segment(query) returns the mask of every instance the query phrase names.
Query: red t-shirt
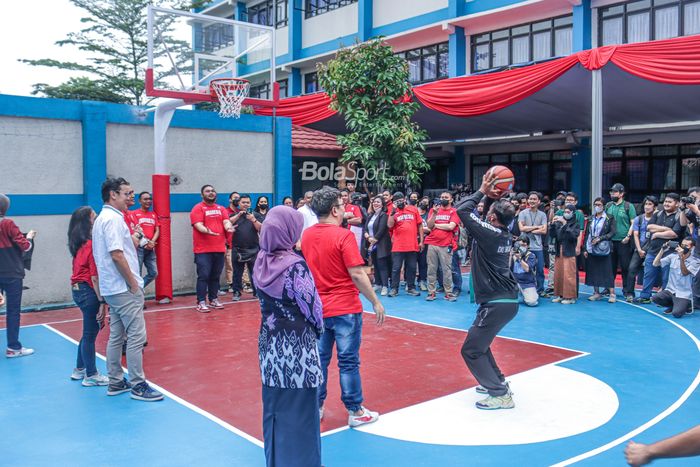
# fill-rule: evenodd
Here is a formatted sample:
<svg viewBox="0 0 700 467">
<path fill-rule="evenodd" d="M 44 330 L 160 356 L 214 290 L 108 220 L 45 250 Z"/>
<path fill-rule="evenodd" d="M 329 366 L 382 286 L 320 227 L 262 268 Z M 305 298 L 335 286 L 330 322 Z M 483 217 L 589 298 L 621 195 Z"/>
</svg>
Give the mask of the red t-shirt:
<svg viewBox="0 0 700 467">
<path fill-rule="evenodd" d="M 154 238 L 156 227 L 160 226 L 157 214 L 152 211 L 144 211 L 141 209 L 130 211 L 130 217 L 134 224 L 140 225 L 144 236 L 150 240 Z"/>
<path fill-rule="evenodd" d="M 133 218 L 132 217 L 132 211 L 124 210 L 122 213 L 124 217 L 125 222 L 127 225 L 129 229 L 130 234 L 134 235 L 134 230 L 135 222 Z"/>
<path fill-rule="evenodd" d="M 353 216 L 353 217 L 358 218 L 356 217 L 362 218 L 362 214 L 361 210 L 358 206 L 351 204 L 346 204 L 345 207 L 345 212 L 352 212 Z M 361 226 L 363 225 L 359 224 L 354 226 L 356 227 L 363 227 Z M 349 229 L 352 225 L 348 223 L 347 228 Z"/>
<path fill-rule="evenodd" d="M 310 269 L 323 306 L 323 317 L 325 318 L 348 314 L 361 313 L 363 310 L 358 291 L 352 280 L 348 271 L 349 267 L 361 266 L 365 263 L 360 255 L 355 237 L 351 232 L 336 225 L 320 223 L 306 229 L 302 236 L 302 251 L 305 259 Z"/>
<path fill-rule="evenodd" d="M 215 204 L 207 205 L 204 201 L 194 206 L 191 211 L 190 216 L 191 226 L 200 221 L 213 232 L 220 235 L 203 234 L 193 227 L 193 245 L 194 253 L 225 253 L 226 249 L 225 243 L 226 239 L 225 232 L 226 234 L 223 221 L 228 219 L 228 214 L 225 207 Z"/>
<path fill-rule="evenodd" d="M 93 285 L 91 278 L 98 275 L 96 264 L 92 252 L 92 240 L 87 240 L 79 250 L 73 260 L 72 267 L 71 285 L 81 282 L 86 282 L 92 289 Z"/>
<path fill-rule="evenodd" d="M 392 232 L 392 252 L 419 252 L 418 237 L 418 226 L 422 224 L 422 219 L 416 207 L 407 204 L 404 209 L 397 209 L 394 216 L 395 222 Z"/>
<path fill-rule="evenodd" d="M 446 208 L 440 207 L 440 208 L 436 216 L 431 209 L 430 218 L 435 217 L 435 224 L 447 224 L 451 222 L 455 222 L 455 229 L 449 231 L 433 228 L 423 243 L 430 245 L 445 247 L 449 246 L 454 242 L 455 231 L 458 227 L 460 220 L 454 207 Z"/>
</svg>

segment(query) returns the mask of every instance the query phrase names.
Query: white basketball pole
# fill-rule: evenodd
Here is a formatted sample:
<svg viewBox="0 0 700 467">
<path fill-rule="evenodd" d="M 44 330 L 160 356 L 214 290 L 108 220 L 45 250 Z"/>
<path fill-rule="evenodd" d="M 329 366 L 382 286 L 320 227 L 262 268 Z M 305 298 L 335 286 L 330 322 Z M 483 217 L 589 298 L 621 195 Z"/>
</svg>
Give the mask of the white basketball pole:
<svg viewBox="0 0 700 467">
<path fill-rule="evenodd" d="M 603 159 L 603 128 L 602 95 L 602 69 L 592 70 L 592 106 L 591 149 L 591 191 L 590 195 L 591 206 L 593 206 L 593 200 L 602 195 Z"/>
</svg>

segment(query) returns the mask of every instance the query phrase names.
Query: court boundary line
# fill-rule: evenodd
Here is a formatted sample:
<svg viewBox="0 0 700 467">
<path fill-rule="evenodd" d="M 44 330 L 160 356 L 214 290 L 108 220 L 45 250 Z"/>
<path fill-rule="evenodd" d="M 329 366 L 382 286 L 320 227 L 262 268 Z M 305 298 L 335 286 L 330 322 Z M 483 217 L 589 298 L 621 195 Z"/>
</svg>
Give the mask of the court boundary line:
<svg viewBox="0 0 700 467">
<path fill-rule="evenodd" d="M 150 385 L 177 403 L 204 417 L 230 432 L 239 436 L 245 440 L 261 448 L 264 448 L 264 443 L 256 438 L 239 429 L 227 422 L 165 389 L 149 380 L 148 381 Z M 48 324 L 36 325 L 41 326 L 55 333 L 75 345 L 79 345 L 79 342 L 62 332 Z M 96 352 L 97 357 L 106 362 L 106 357 L 100 353 Z M 127 375 L 128 369 L 121 367 Z"/>
<path fill-rule="evenodd" d="M 640 434 L 659 423 L 679 409 L 689 398 L 700 384 L 700 368 L 698 368 L 695 378 L 679 398 L 668 407 L 654 417 L 638 427 L 619 437 L 603 445 L 573 457 L 564 460 L 552 465 L 551 467 L 565 467 L 581 461 L 595 456 L 611 449 Z M 622 303 L 642 310 L 675 326 L 688 336 L 696 344 L 696 348 L 700 353 L 700 340 L 686 328 L 674 321 L 652 310 L 633 303 L 621 302 Z M 583 294 L 592 295 L 591 293 L 583 292 Z"/>
</svg>

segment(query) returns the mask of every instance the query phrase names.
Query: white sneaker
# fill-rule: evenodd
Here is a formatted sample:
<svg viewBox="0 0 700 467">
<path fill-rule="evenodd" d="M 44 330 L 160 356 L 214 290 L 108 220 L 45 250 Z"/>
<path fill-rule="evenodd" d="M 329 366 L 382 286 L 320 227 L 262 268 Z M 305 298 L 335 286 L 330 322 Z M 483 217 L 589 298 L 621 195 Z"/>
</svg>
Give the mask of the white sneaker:
<svg viewBox="0 0 700 467">
<path fill-rule="evenodd" d="M 561 304 L 566 305 L 575 304 L 576 302 L 576 300 L 574 299 L 565 299 L 561 301 Z"/>
<path fill-rule="evenodd" d="M 75 368 L 72 373 L 70 377 L 70 379 L 76 381 L 84 379 L 86 375 L 86 371 L 85 369 L 81 369 Z"/>
<path fill-rule="evenodd" d="M 383 287 L 382 286 L 380 295 L 383 296 L 387 296 L 388 292 L 388 288 L 387 287 Z"/>
<path fill-rule="evenodd" d="M 209 307 L 206 304 L 206 302 L 203 301 L 199 302 L 195 310 L 201 313 L 208 313 L 211 311 Z"/>
<path fill-rule="evenodd" d="M 8 348 L 7 347 L 6 353 L 6 357 L 9 358 L 14 358 L 32 355 L 34 353 L 34 349 L 21 347 L 23 348 L 16 350 Z"/>
<path fill-rule="evenodd" d="M 372 423 L 378 420 L 379 416 L 378 412 L 374 412 L 370 411 L 364 407 L 361 407 L 362 411 L 363 411 L 362 415 L 354 415 L 351 413 L 349 413 L 348 424 L 351 427 L 357 427 L 366 424 Z"/>
<path fill-rule="evenodd" d="M 558 303 L 563 301 L 562 297 L 556 296 L 558 297 L 554 297 L 551 301 L 553 303 Z"/>
<path fill-rule="evenodd" d="M 209 306 L 210 308 L 219 309 L 223 309 L 224 307 L 224 305 L 220 303 L 219 299 L 218 298 L 211 301 L 210 300 Z"/>
<path fill-rule="evenodd" d="M 99 372 L 94 375 L 85 377 L 82 382 L 82 386 L 86 387 L 103 386 L 107 386 L 109 383 L 109 378 L 105 375 L 99 374 Z"/>
<path fill-rule="evenodd" d="M 319 408 L 319 418 L 322 422 L 324 415 L 324 408 L 325 407 L 321 406 Z"/>
</svg>

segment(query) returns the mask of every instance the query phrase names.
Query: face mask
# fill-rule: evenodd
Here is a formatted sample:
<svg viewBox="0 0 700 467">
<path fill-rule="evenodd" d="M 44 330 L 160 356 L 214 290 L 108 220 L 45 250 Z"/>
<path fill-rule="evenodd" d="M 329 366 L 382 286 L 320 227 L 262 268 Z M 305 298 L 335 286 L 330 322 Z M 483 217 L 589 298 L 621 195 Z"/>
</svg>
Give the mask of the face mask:
<svg viewBox="0 0 700 467">
<path fill-rule="evenodd" d="M 405 201 L 401 200 L 403 201 L 397 201 L 395 204 L 398 209 L 403 209 L 405 206 Z"/>
<path fill-rule="evenodd" d="M 414 205 L 416 204 L 416 200 L 410 199 L 409 198 L 408 204 L 410 205 Z"/>
<path fill-rule="evenodd" d="M 603 207 L 599 206 L 595 206 L 594 209 L 594 213 L 599 214 L 603 212 Z"/>
<path fill-rule="evenodd" d="M 234 207 L 238 207 L 239 205 L 239 201 L 238 199 L 234 199 L 232 202 L 232 203 Z"/>
<path fill-rule="evenodd" d="M 571 213 L 566 213 L 563 215 L 564 219 L 569 220 L 573 218 L 573 214 Z"/>
<path fill-rule="evenodd" d="M 443 207 L 447 207 L 449 204 L 449 200 L 445 199 L 442 199 L 441 198 L 440 203 Z"/>
<path fill-rule="evenodd" d="M 685 246 L 682 247 L 683 251 L 684 254 L 688 254 L 690 250 L 690 248 Z"/>
<path fill-rule="evenodd" d="M 260 204 L 259 203 L 259 207 L 262 209 L 266 209 L 268 206 L 268 204 L 264 203 Z"/>
<path fill-rule="evenodd" d="M 421 202 L 419 206 L 424 210 L 427 210 L 429 206 L 429 203 L 425 202 Z"/>
<path fill-rule="evenodd" d="M 518 248 L 518 250 L 521 255 L 525 255 L 527 251 L 527 247 L 522 246 Z"/>
<path fill-rule="evenodd" d="M 613 202 L 618 202 L 620 199 L 620 197 L 618 196 L 611 196 L 612 203 Z"/>
</svg>

